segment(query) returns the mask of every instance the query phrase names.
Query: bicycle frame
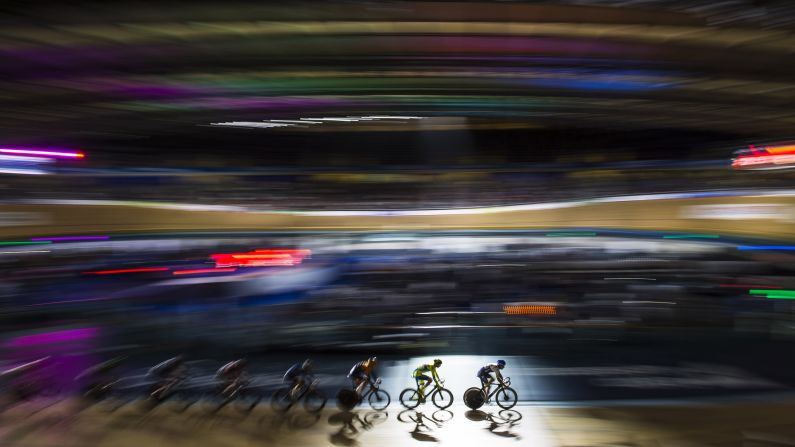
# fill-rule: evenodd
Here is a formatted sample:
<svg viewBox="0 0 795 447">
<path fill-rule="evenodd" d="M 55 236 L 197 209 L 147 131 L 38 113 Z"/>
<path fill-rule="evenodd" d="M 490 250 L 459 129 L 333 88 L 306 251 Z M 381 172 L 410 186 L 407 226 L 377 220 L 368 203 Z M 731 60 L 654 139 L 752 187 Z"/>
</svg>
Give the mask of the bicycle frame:
<svg viewBox="0 0 795 447">
<path fill-rule="evenodd" d="M 231 398 L 236 396 L 243 390 L 248 386 L 248 381 L 244 379 L 242 380 L 237 380 L 223 388 L 221 391 L 221 395 L 226 396 Z"/>
<path fill-rule="evenodd" d="M 361 401 L 363 401 L 366 399 L 377 390 L 380 388 L 373 382 L 371 381 L 370 380 L 369 385 L 367 391 L 362 394 Z"/>
<path fill-rule="evenodd" d="M 510 387 L 510 379 L 506 379 L 508 380 L 503 381 L 503 383 L 498 383 L 498 386 L 492 391 L 488 394 L 487 395 L 485 385 L 481 387 L 481 390 L 483 394 L 487 398 L 484 400 L 489 400 L 496 395 L 496 393 L 502 390 Z"/>
<path fill-rule="evenodd" d="M 156 388 L 150 395 L 152 397 L 159 400 L 165 399 L 175 392 L 187 379 L 183 378 L 177 378 L 168 380 L 164 383 Z"/>
<path fill-rule="evenodd" d="M 302 391 L 293 400 L 294 403 L 299 401 L 306 395 L 317 387 L 317 379 L 315 379 L 308 385 L 304 386 Z"/>
<path fill-rule="evenodd" d="M 430 390 L 426 389 L 423 394 L 427 397 L 432 395 L 437 391 L 443 389 L 443 388 L 442 384 L 438 382 L 434 382 L 434 385 Z M 418 392 L 419 390 L 419 385 L 418 387 Z"/>
<path fill-rule="evenodd" d="M 352 400 L 353 396 L 350 396 L 351 401 L 346 403 L 347 397 L 340 401 L 341 405 L 352 408 L 360 404 L 365 401 L 368 401 L 375 410 L 380 411 L 387 407 L 391 401 L 391 397 L 388 392 L 380 388 L 379 383 L 371 381 L 366 382 L 367 389 L 362 391 L 361 395 L 356 397 L 357 399 L 355 403 Z M 344 397 L 337 395 L 342 399 Z"/>
</svg>

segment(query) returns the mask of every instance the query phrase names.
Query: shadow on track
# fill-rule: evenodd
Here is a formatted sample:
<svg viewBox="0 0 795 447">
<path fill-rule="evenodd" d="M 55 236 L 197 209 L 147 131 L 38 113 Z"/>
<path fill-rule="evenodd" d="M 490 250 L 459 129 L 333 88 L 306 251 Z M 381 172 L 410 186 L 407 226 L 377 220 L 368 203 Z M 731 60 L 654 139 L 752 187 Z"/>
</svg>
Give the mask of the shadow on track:
<svg viewBox="0 0 795 447">
<path fill-rule="evenodd" d="M 341 411 L 331 415 L 328 419 L 329 425 L 341 425 L 340 429 L 336 432 L 330 435 L 329 439 L 331 443 L 337 446 L 341 446 L 350 447 L 359 445 L 358 437 L 362 432 L 367 431 L 384 422 L 388 419 L 388 413 L 384 411 L 367 411 L 363 413 L 352 411 Z"/>
<path fill-rule="evenodd" d="M 489 413 L 479 410 L 470 410 L 465 413 L 466 418 L 472 421 L 479 422 L 490 422 L 486 428 L 489 432 L 497 436 L 507 438 L 521 439 L 521 437 L 514 429 L 522 418 L 522 414 L 514 410 L 502 410 L 497 413 Z"/>
</svg>

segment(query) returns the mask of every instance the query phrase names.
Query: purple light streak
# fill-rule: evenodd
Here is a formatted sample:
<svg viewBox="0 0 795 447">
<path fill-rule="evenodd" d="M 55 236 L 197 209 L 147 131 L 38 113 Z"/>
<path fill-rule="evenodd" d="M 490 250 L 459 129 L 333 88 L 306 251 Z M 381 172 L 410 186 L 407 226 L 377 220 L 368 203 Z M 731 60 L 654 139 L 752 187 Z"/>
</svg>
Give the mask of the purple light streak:
<svg viewBox="0 0 795 447">
<path fill-rule="evenodd" d="M 78 152 L 44 149 L 10 148 L 0 148 L 0 153 L 22 155 L 29 155 L 45 157 L 64 158 L 71 158 L 80 159 L 85 157 L 85 154 Z"/>
<path fill-rule="evenodd" d="M 98 328 L 82 328 L 80 329 L 75 329 L 47 332 L 38 334 L 16 337 L 11 339 L 6 342 L 6 346 L 11 347 L 27 347 L 85 340 L 97 337 L 98 332 Z"/>
</svg>

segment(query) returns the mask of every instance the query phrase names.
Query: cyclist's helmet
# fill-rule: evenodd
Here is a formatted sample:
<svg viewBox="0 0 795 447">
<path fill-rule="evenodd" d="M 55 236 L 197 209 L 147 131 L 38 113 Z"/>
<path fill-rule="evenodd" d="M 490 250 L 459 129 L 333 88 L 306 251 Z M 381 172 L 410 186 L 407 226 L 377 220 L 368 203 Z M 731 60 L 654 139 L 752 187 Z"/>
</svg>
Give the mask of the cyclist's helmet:
<svg viewBox="0 0 795 447">
<path fill-rule="evenodd" d="M 434 363 L 434 366 L 438 368 L 439 367 L 442 365 L 442 360 L 440 359 L 435 359 L 433 363 Z"/>
<path fill-rule="evenodd" d="M 248 367 L 248 359 L 244 358 L 243 358 L 237 360 L 237 364 L 238 368 L 243 369 Z"/>
<path fill-rule="evenodd" d="M 377 364 L 378 360 L 377 357 L 373 356 L 368 359 L 368 362 L 373 365 Z"/>
<path fill-rule="evenodd" d="M 504 360 L 499 360 L 498 359 L 497 364 L 500 369 L 503 369 L 505 367 L 506 363 Z"/>
<path fill-rule="evenodd" d="M 308 372 L 312 370 L 313 368 L 313 363 L 311 359 L 306 359 L 302 364 L 302 369 L 306 372 Z"/>
</svg>

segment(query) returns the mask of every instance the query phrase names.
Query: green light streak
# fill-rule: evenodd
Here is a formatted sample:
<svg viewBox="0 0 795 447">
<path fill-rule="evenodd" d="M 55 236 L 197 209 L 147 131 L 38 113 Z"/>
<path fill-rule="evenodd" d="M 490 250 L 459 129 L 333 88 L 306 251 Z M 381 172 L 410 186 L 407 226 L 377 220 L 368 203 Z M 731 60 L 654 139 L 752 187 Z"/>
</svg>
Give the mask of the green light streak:
<svg viewBox="0 0 795 447">
<path fill-rule="evenodd" d="M 53 242 L 51 241 L 0 241 L 0 245 L 23 245 L 44 244 L 50 244 Z"/>
<path fill-rule="evenodd" d="M 795 290 L 780 290 L 754 289 L 750 289 L 749 293 L 753 295 L 765 295 L 765 298 L 772 299 L 786 299 L 795 300 Z"/>
</svg>

